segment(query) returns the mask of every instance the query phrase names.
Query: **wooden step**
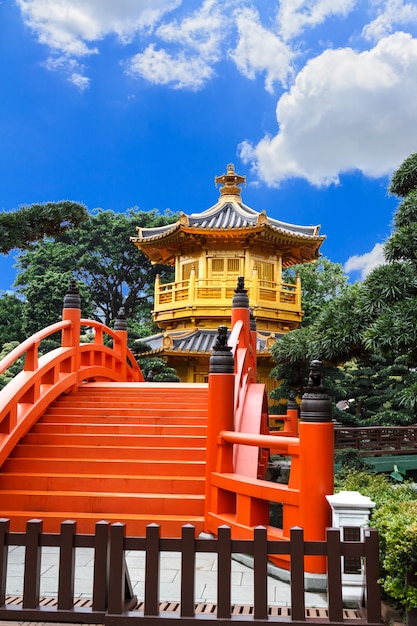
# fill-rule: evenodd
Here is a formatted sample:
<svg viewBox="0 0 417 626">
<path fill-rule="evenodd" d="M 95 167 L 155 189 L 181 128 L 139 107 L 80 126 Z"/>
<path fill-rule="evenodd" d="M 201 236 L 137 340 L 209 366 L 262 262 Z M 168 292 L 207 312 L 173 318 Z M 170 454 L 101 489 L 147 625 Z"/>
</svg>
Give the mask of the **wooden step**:
<svg viewBox="0 0 417 626">
<path fill-rule="evenodd" d="M 205 461 L 206 452 L 205 448 L 183 447 L 174 448 L 158 446 L 151 447 L 145 446 L 120 447 L 116 444 L 112 446 L 99 446 L 81 445 L 77 447 L 70 445 L 57 447 L 57 445 L 28 445 L 18 444 L 14 449 L 12 455 L 15 458 L 22 456 L 26 458 L 41 455 L 45 458 L 69 458 L 81 460 L 88 459 L 139 459 L 152 461 L 159 458 L 164 458 L 167 460 L 180 460 L 187 461 L 192 460 Z"/>
<path fill-rule="evenodd" d="M 166 435 L 170 437 L 176 436 L 185 437 L 205 437 L 206 425 L 199 426 L 195 425 L 159 424 L 155 423 L 151 424 L 145 423 L 141 424 L 131 423 L 116 424 L 112 423 L 96 423 L 86 422 L 80 424 L 78 421 L 74 423 L 39 422 L 32 427 L 31 434 L 45 435 L 66 434 L 101 434 L 146 436 L 153 435 Z"/>
<path fill-rule="evenodd" d="M 36 456 L 28 458 L 22 457 L 9 457 L 2 467 L 2 474 L 22 472 L 27 476 L 32 473 L 47 473 L 51 474 L 61 472 L 63 467 L 70 474 L 80 471 L 80 460 L 76 458 L 40 458 Z M 97 475 L 149 475 L 150 468 L 149 460 L 131 459 L 97 459 L 83 458 L 82 463 L 82 470 L 85 476 L 90 474 Z M 191 477 L 195 476 L 205 477 L 205 460 L 189 461 L 185 464 L 183 460 L 161 458 L 152 461 L 152 476 L 156 477 L 168 475 L 172 477 L 184 475 Z"/>
<path fill-rule="evenodd" d="M 197 536 L 204 528 L 204 519 L 203 515 L 195 516 L 177 514 L 173 515 L 155 515 L 149 516 L 145 514 L 126 514 L 122 517 L 117 513 L 111 513 L 101 516 L 96 513 L 73 512 L 73 511 L 58 512 L 42 511 L 41 515 L 36 508 L 32 510 L 23 511 L 10 509 L 2 509 L 2 517 L 11 520 L 11 531 L 16 532 L 24 532 L 28 520 L 41 518 L 43 522 L 43 532 L 59 533 L 61 523 L 68 520 L 77 521 L 77 533 L 94 534 L 96 523 L 103 520 L 112 523 L 124 523 L 126 536 L 133 536 L 142 537 L 146 535 L 146 529 L 149 524 L 159 524 L 162 537 L 180 537 L 182 528 L 185 524 L 191 524 L 195 526 Z"/>
<path fill-rule="evenodd" d="M 204 515 L 204 494 L 165 494 L 162 498 L 160 493 L 129 493 L 74 491 L 57 491 L 35 490 L 27 492 L 3 489 L 0 493 L 0 509 L 3 514 L 4 509 L 22 510 L 38 510 L 40 516 L 47 511 L 59 512 L 70 511 L 75 512 L 94 513 L 99 516 L 118 513 L 121 521 L 125 514 L 145 514 L 149 517 L 156 515 L 177 515 L 187 516 Z"/>
<path fill-rule="evenodd" d="M 206 440 L 205 436 L 188 435 L 178 436 L 180 435 L 136 434 L 115 434 L 111 433 L 107 434 L 91 432 L 89 433 L 42 433 L 30 432 L 23 438 L 22 443 L 30 445 L 81 446 L 109 446 L 117 444 L 120 448 L 129 447 L 171 448 L 182 447 L 204 447 Z"/>
<path fill-rule="evenodd" d="M 81 473 L 43 473 L 31 471 L 29 480 L 26 473 L 10 472 L 0 475 L 0 491 L 40 491 L 57 492 L 72 489 L 74 485 L 82 485 L 82 492 L 117 492 L 123 486 L 124 492 L 148 494 L 152 493 L 165 494 L 204 494 L 205 480 L 202 476 L 189 476 L 155 475 L 157 476 L 118 474 L 96 475 Z M 64 471 L 64 464 L 61 464 L 61 471 Z"/>
<path fill-rule="evenodd" d="M 183 525 L 189 523 L 194 524 L 198 532 L 203 530 L 207 416 L 207 386 L 178 385 L 172 384 L 87 383 L 74 393 L 63 394 L 49 406 L 42 417 L 20 441 L 2 467 L 0 478 L 0 504 L 2 516 L 10 518 L 12 530 L 24 530 L 27 518 L 43 518 L 46 532 L 58 532 L 60 523 L 68 519 L 76 520 L 78 532 L 93 532 L 96 522 L 103 519 L 126 523 L 127 533 L 140 535 L 146 533 L 146 526 L 151 523 L 160 523 L 162 536 L 179 536 Z"/>
<path fill-rule="evenodd" d="M 159 418 L 172 417 L 188 417 L 192 418 L 199 417 L 204 417 L 208 414 L 206 410 L 191 407 L 187 409 L 178 410 L 173 407 L 161 407 L 160 409 L 154 406 L 148 407 L 127 408 L 120 406 L 113 408 L 103 406 L 99 408 L 93 405 L 89 405 L 85 407 L 73 408 L 72 406 L 52 407 L 48 408 L 48 415 L 66 415 L 71 417 L 73 415 L 93 415 L 105 417 L 117 416 L 144 417 L 155 417 Z"/>
</svg>

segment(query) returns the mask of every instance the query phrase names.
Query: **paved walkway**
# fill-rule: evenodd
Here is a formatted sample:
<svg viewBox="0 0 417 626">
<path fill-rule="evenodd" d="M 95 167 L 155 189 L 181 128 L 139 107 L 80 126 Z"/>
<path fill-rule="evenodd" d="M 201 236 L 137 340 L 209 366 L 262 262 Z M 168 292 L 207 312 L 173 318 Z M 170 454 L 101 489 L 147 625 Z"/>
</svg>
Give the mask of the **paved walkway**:
<svg viewBox="0 0 417 626">
<path fill-rule="evenodd" d="M 196 579 L 195 584 L 196 602 L 217 603 L 217 555 L 201 553 L 196 555 Z M 163 553 L 161 557 L 160 582 L 160 601 L 178 601 L 180 597 L 180 555 L 175 553 Z M 253 605 L 253 569 L 239 562 L 233 560 L 231 586 L 232 604 Z M 91 598 L 92 594 L 93 566 L 93 550 L 88 548 L 77 548 L 76 564 L 75 596 Z M 40 596 L 57 596 L 58 580 L 58 548 L 44 547 L 42 551 L 41 579 Z M 24 547 L 10 547 L 6 590 L 8 595 L 21 595 L 23 591 Z M 145 558 L 144 553 L 134 551 L 125 553 L 134 592 L 140 601 L 144 599 L 144 570 Z M 272 577 L 268 577 L 268 605 L 290 606 L 290 585 Z M 326 594 L 306 592 L 306 607 L 327 607 Z"/>
</svg>

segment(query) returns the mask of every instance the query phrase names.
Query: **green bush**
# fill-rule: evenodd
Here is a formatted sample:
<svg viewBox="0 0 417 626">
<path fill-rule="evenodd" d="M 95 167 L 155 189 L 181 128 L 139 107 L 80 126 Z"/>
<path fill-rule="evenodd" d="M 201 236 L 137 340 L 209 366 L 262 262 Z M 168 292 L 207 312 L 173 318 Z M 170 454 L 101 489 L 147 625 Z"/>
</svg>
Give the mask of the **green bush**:
<svg viewBox="0 0 417 626">
<path fill-rule="evenodd" d="M 393 483 L 388 476 L 381 474 L 372 474 L 350 469 L 342 472 L 335 477 L 335 491 L 347 490 L 359 492 L 363 495 L 371 498 L 375 505 L 371 515 L 370 525 L 378 530 L 380 539 L 381 584 L 386 594 L 407 609 L 417 608 L 417 587 L 410 583 L 407 577 L 412 578 L 417 572 L 417 494 L 411 482 Z"/>
</svg>

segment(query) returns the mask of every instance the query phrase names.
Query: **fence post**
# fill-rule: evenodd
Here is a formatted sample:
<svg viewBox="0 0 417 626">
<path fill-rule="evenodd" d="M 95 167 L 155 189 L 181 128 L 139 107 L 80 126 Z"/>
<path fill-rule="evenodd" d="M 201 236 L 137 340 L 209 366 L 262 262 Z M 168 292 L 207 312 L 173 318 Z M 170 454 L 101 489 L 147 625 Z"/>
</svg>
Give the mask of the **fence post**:
<svg viewBox="0 0 417 626">
<path fill-rule="evenodd" d="M 75 551 L 74 538 L 76 530 L 76 522 L 72 521 L 65 521 L 61 523 L 60 549 L 59 558 L 58 605 L 58 609 L 69 610 L 73 608 L 74 596 L 75 564 Z"/>
<path fill-rule="evenodd" d="M 187 524 L 182 527 L 181 556 L 181 586 L 180 613 L 181 617 L 193 618 L 195 614 L 194 606 L 195 584 L 195 528 L 192 524 Z"/>
<path fill-rule="evenodd" d="M 334 457 L 334 438 L 331 402 L 326 390 L 322 385 L 322 361 L 313 360 L 310 364 L 309 381 L 301 400 L 299 447 L 300 524 L 304 529 L 306 540 L 325 540 L 325 529 L 331 525 L 331 511 L 325 496 L 333 493 Z M 326 559 L 322 557 L 306 557 L 306 571 L 313 573 L 324 574 L 326 570 Z"/>
<path fill-rule="evenodd" d="M 160 526 L 154 523 L 148 525 L 146 529 L 145 585 L 144 596 L 144 616 L 159 616 L 159 584 L 160 562 Z"/>
<path fill-rule="evenodd" d="M 62 315 L 62 319 L 71 321 L 71 326 L 63 329 L 62 334 L 61 343 L 62 347 L 74 347 L 74 357 L 72 361 L 72 370 L 78 374 L 80 367 L 80 340 L 81 300 L 75 278 L 71 279 L 69 288 L 64 298 Z M 74 392 L 78 387 L 78 377 L 77 382 L 73 387 Z"/>
<path fill-rule="evenodd" d="M 267 531 L 265 527 L 261 526 L 257 526 L 254 530 L 254 569 L 253 573 L 254 591 L 254 619 L 266 620 L 268 616 L 267 579 L 268 552 L 267 543 Z"/>
<path fill-rule="evenodd" d="M 41 562 L 41 557 L 40 536 L 42 532 L 43 524 L 42 520 L 32 519 L 27 522 L 26 527 L 25 559 L 24 570 L 23 601 L 23 608 L 36 609 L 39 605 L 40 582 Z"/>
<path fill-rule="evenodd" d="M 206 460 L 205 503 L 205 531 L 210 533 L 209 512 L 219 513 L 219 506 L 225 506 L 225 502 L 219 503 L 219 490 L 211 487 L 211 474 L 217 470 L 218 448 L 218 436 L 221 430 L 234 430 L 234 359 L 231 351 L 231 347 L 227 345 L 227 326 L 219 326 L 217 339 L 210 358 L 208 392 L 208 414 Z M 229 446 L 230 450 L 224 450 L 222 455 L 223 461 L 222 471 L 233 471 L 232 464 L 232 446 Z M 226 497 L 230 499 L 229 492 Z"/>
<path fill-rule="evenodd" d="M 110 524 L 106 521 L 100 521 L 96 523 L 95 530 L 94 553 L 93 595 L 93 611 L 104 611 L 107 609 L 108 601 L 109 575 L 109 560 L 108 556 L 109 550 L 109 530 Z"/>
<path fill-rule="evenodd" d="M 291 617 L 292 621 L 305 621 L 305 590 L 304 575 L 305 571 L 304 566 L 305 559 L 304 554 L 304 532 L 302 528 L 298 527 L 292 527 L 290 533 L 290 582 L 291 604 Z"/>
<path fill-rule="evenodd" d="M 365 543 L 366 598 L 366 614 L 368 623 L 378 623 L 382 622 L 381 615 L 381 593 L 379 581 L 380 574 L 379 555 L 379 544 L 378 533 L 376 529 L 365 529 L 364 533 Z"/>
<path fill-rule="evenodd" d="M 10 527 L 10 519 L 1 518 L 0 521 L 0 606 L 5 605 L 6 591 L 7 574 L 8 558 L 8 547 L 6 543 L 6 535 L 8 534 Z"/>
<path fill-rule="evenodd" d="M 230 619 L 231 613 L 231 561 L 232 557 L 231 538 L 231 527 L 223 525 L 218 528 L 217 550 L 218 554 L 217 591 L 217 617 L 220 619 Z"/>
</svg>

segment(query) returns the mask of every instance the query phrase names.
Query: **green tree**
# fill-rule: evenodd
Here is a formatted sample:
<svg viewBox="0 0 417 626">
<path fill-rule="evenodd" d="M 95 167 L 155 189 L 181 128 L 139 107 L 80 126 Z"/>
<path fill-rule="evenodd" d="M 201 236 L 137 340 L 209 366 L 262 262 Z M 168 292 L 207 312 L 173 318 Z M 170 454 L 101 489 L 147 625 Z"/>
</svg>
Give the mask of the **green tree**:
<svg viewBox="0 0 417 626">
<path fill-rule="evenodd" d="M 25 338 L 25 335 L 22 327 L 24 306 L 24 302 L 14 294 L 10 294 L 6 293 L 0 297 L 0 348 L 6 343 L 12 341 L 22 342 Z"/>
<path fill-rule="evenodd" d="M 334 263 L 325 257 L 322 257 L 313 263 L 306 263 L 293 266 L 284 270 L 283 275 L 283 281 L 294 284 L 298 275 L 301 279 L 303 319 L 302 326 L 304 327 L 314 322 L 326 302 L 335 297 L 340 295 L 347 284 L 348 278 L 344 272 L 342 265 L 338 263 Z"/>
<path fill-rule="evenodd" d="M 401 198 L 395 214 L 392 233 L 384 245 L 385 264 L 373 270 L 363 282 L 341 288 L 340 293 L 323 304 L 322 309 L 310 325 L 289 333 L 274 348 L 273 354 L 278 364 L 290 363 L 305 350 L 307 358 L 319 358 L 330 363 L 341 363 L 355 359 L 356 381 L 351 369 L 346 396 L 352 398 L 352 388 L 358 392 L 356 407 L 360 415 L 365 409 L 365 419 L 372 419 L 376 423 L 404 423 L 415 417 L 417 404 L 417 154 L 409 156 L 393 175 L 389 191 Z M 385 386 L 387 393 L 371 393 L 369 385 L 366 399 L 359 387 L 366 376 L 381 389 Z"/>
<path fill-rule="evenodd" d="M 0 375 L 0 390 L 7 385 L 13 377 L 21 371 L 23 367 L 23 358 L 21 357 L 10 367 L 4 372 Z M 19 341 L 11 341 L 3 344 L 2 348 L 0 350 L 0 362 L 15 348 L 19 345 Z"/>
<path fill-rule="evenodd" d="M 172 214 L 162 215 L 155 211 L 147 212 L 131 209 L 122 214 L 111 211 L 95 210 L 79 228 L 69 230 L 53 240 L 48 240 L 33 244 L 18 257 L 18 274 L 15 284 L 27 301 L 24 318 L 24 328 L 26 332 L 33 333 L 48 324 L 58 320 L 62 310 L 62 300 L 71 277 L 75 277 L 79 282 L 84 317 L 91 315 L 109 325 L 116 317 L 120 306 L 124 306 L 128 318 L 139 325 L 145 325 L 149 330 L 155 277 L 158 272 L 168 281 L 172 278 L 172 270 L 163 266 L 153 266 L 147 258 L 133 246 L 129 237 L 135 234 L 137 226 L 153 227 L 169 223 L 175 218 Z"/>
<path fill-rule="evenodd" d="M 5 255 L 13 249 L 25 249 L 33 242 L 46 237 L 55 237 L 70 229 L 78 226 L 87 219 L 88 214 L 85 205 L 69 201 L 61 201 L 23 206 L 13 212 L 0 212 L 0 252 Z"/>
<path fill-rule="evenodd" d="M 345 390 L 349 395 L 349 407 L 341 418 L 341 422 L 359 426 L 400 425 L 407 425 L 415 421 L 415 412 L 408 409 L 402 400 L 404 388 L 408 388 L 416 379 L 415 373 L 409 369 L 404 358 L 399 357 L 393 361 L 378 355 L 371 355 L 366 359 L 349 361 L 342 368 L 345 374 L 344 383 Z"/>
<path fill-rule="evenodd" d="M 297 275 L 301 277 L 303 320 L 300 328 L 286 334 L 275 343 L 272 349 L 272 355 L 277 364 L 270 375 L 278 381 L 277 387 L 270 393 L 272 400 L 286 400 L 292 390 L 299 398 L 307 379 L 310 361 L 315 358 L 321 358 L 321 349 L 314 325 L 325 306 L 330 304 L 333 298 L 340 296 L 348 289 L 347 278 L 340 264 L 333 263 L 328 259 L 324 257 L 313 263 L 308 263 L 294 266 L 285 270 L 283 276 L 284 282 L 295 283 Z M 340 379 L 343 374 L 332 367 L 325 367 L 326 382 L 332 395 L 340 393 Z M 272 411 L 285 410 L 285 405 L 271 408 Z"/>
</svg>

